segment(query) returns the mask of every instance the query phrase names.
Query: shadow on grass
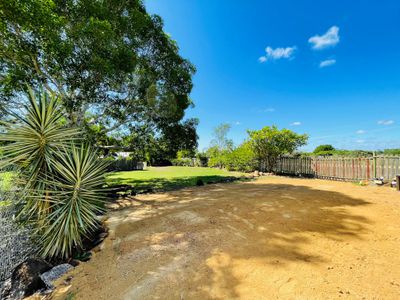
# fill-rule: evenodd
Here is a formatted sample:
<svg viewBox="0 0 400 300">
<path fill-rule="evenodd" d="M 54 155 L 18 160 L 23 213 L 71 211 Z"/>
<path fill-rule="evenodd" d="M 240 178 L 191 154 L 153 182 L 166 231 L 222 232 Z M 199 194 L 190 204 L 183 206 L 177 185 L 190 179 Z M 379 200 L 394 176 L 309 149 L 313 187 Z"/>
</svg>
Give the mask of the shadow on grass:
<svg viewBox="0 0 400 300">
<path fill-rule="evenodd" d="M 128 185 L 132 186 L 132 190 L 136 193 L 145 193 L 176 190 L 181 188 L 199 185 L 208 184 L 220 183 L 227 182 L 232 182 L 238 180 L 244 180 L 244 177 L 225 176 L 217 175 L 208 175 L 204 176 L 193 176 L 185 177 L 163 178 L 143 179 L 127 178 L 129 179 L 113 178 L 109 178 L 107 181 L 108 186 L 112 188 L 119 185 Z"/>
</svg>

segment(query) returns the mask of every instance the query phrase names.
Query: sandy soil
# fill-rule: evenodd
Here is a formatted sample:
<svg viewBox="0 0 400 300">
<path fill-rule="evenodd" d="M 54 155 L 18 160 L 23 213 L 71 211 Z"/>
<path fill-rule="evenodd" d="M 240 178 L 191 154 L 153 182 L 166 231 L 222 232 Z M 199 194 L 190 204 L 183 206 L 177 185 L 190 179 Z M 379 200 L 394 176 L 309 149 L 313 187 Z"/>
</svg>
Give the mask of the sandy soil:
<svg viewBox="0 0 400 300">
<path fill-rule="evenodd" d="M 140 196 L 128 203 L 132 207 L 112 212 L 108 221 L 111 233 L 91 260 L 75 268 L 68 276 L 73 276 L 70 286 L 59 285 L 55 298 L 63 300 L 68 293 L 74 294 L 74 299 L 294 299 L 400 299 L 400 193 L 385 187 L 361 187 L 350 183 L 277 177 L 264 177 L 254 182 L 212 185 L 162 194 Z"/>
</svg>

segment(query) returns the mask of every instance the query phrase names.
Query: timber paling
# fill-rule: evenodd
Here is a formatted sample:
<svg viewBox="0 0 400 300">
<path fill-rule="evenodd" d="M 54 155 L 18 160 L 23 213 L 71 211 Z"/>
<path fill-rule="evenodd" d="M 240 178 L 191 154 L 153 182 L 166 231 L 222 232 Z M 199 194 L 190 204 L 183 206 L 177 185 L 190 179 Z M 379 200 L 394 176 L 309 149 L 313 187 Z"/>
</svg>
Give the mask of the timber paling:
<svg viewBox="0 0 400 300">
<path fill-rule="evenodd" d="M 373 156 L 369 157 L 283 157 L 279 158 L 273 171 L 278 174 L 289 175 L 303 176 L 334 180 L 354 181 L 361 180 L 369 180 L 383 177 L 386 181 L 390 181 L 400 174 L 400 156 Z"/>
</svg>

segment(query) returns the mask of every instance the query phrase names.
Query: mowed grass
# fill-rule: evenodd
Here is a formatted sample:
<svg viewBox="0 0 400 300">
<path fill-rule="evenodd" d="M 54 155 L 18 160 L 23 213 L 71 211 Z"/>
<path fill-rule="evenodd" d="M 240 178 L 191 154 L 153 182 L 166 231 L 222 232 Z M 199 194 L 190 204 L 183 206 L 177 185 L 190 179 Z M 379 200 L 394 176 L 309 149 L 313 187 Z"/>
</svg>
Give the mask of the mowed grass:
<svg viewBox="0 0 400 300">
<path fill-rule="evenodd" d="M 191 167 L 184 167 L 173 166 L 169 167 L 151 167 L 143 171 L 132 171 L 116 172 L 107 174 L 106 178 L 107 184 L 110 186 L 124 184 L 133 186 L 133 190 L 139 193 L 146 192 L 178 189 L 183 187 L 194 186 L 201 180 L 204 184 L 222 182 L 243 176 L 243 173 L 234 172 L 213 168 Z"/>
</svg>

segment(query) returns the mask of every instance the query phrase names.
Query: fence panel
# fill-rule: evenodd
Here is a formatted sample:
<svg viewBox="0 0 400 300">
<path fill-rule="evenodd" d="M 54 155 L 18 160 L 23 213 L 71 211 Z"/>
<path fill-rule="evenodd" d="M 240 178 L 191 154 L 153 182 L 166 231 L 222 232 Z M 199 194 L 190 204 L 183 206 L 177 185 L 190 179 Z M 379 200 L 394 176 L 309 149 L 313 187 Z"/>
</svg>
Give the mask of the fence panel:
<svg viewBox="0 0 400 300">
<path fill-rule="evenodd" d="M 312 176 L 318 178 L 337 180 L 355 181 L 358 180 L 369 180 L 382 177 L 387 181 L 391 181 L 396 175 L 400 175 L 400 156 L 376 156 L 372 157 L 289 157 L 281 157 L 277 162 L 274 171 L 278 174 Z"/>
</svg>

